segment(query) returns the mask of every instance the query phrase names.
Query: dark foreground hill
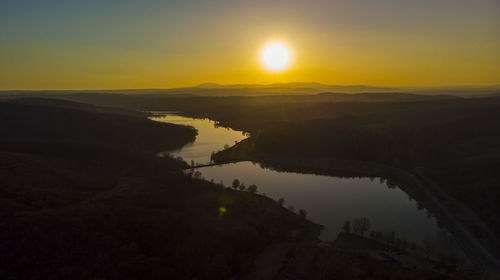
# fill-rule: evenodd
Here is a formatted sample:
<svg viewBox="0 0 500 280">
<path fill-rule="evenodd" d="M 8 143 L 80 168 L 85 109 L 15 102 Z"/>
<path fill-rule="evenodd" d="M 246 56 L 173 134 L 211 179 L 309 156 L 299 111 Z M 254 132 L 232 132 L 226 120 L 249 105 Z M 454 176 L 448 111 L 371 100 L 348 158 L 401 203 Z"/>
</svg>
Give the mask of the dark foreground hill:
<svg viewBox="0 0 500 280">
<path fill-rule="evenodd" d="M 156 158 L 151 153 L 178 147 L 193 139 L 196 131 L 187 127 L 154 123 L 135 114 L 111 113 L 103 108 L 94 108 L 73 103 L 21 102 L 0 103 L 0 121 L 3 127 L 0 136 L 0 279 L 198 279 L 202 278 L 223 279 L 248 273 L 252 269 L 255 256 L 274 241 L 284 240 L 293 229 L 305 230 L 313 225 L 265 197 L 246 192 L 234 191 L 206 181 L 195 179 L 182 171 L 186 164 L 170 158 Z"/>
<path fill-rule="evenodd" d="M 22 143 L 31 142 L 34 146 L 35 142 L 58 143 L 76 143 L 147 152 L 177 148 L 195 139 L 196 133 L 192 127 L 175 126 L 170 124 L 153 122 L 135 112 L 99 107 L 87 104 L 57 100 L 30 98 L 0 103 L 0 121 L 2 125 L 0 132 L 0 139 L 5 142 Z"/>
</svg>

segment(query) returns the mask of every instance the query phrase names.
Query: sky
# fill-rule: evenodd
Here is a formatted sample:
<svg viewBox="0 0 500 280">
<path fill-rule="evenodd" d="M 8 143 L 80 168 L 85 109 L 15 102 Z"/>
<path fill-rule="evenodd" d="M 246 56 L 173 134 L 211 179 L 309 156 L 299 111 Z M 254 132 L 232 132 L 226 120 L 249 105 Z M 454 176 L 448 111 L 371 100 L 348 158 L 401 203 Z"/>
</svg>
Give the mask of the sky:
<svg viewBox="0 0 500 280">
<path fill-rule="evenodd" d="M 500 84 L 500 0 L 492 0 L 251 0 L 184 0 L 178 1 L 162 0 L 0 0 L 0 89 L 94 89 L 161 88 L 188 86 L 208 82 L 227 84 L 246 83 L 313 82 L 347 85 L 354 84 L 397 86 L 495 85 Z M 259 52 L 266 43 L 275 40 L 286 42 L 293 52 L 293 60 L 288 70 L 280 73 L 268 73 L 259 62 Z"/>
</svg>

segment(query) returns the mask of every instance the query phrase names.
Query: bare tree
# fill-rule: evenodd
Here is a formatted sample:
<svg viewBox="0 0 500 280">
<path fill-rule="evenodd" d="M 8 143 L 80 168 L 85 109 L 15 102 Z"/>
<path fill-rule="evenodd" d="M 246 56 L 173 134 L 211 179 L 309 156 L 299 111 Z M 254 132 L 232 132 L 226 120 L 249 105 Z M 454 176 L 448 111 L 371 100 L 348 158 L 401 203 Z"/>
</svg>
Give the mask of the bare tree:
<svg viewBox="0 0 500 280">
<path fill-rule="evenodd" d="M 414 252 L 418 251 L 417 250 L 417 246 L 415 242 L 412 242 L 410 246 L 410 249 Z"/>
<path fill-rule="evenodd" d="M 202 173 L 199 171 L 195 171 L 193 174 L 193 178 L 196 179 L 201 179 L 202 177 Z"/>
<path fill-rule="evenodd" d="M 344 225 L 342 226 L 342 230 L 347 233 L 350 233 L 351 229 L 351 226 L 350 221 L 345 221 Z"/>
<path fill-rule="evenodd" d="M 306 210 L 302 209 L 300 209 L 298 213 L 301 218 L 305 219 L 307 214 Z"/>
<path fill-rule="evenodd" d="M 365 232 L 367 232 L 371 227 L 371 223 L 369 219 L 364 217 L 362 217 L 353 220 L 353 229 L 354 233 L 363 236 Z"/>
<path fill-rule="evenodd" d="M 392 244 L 396 243 L 395 242 L 396 236 L 394 231 L 390 231 L 392 232 L 385 233 L 384 238 L 385 239 L 387 243 Z"/>
<path fill-rule="evenodd" d="M 426 236 L 423 241 L 423 247 L 425 254 L 428 260 L 432 256 L 434 251 L 435 243 L 433 238 L 429 236 Z"/>
</svg>

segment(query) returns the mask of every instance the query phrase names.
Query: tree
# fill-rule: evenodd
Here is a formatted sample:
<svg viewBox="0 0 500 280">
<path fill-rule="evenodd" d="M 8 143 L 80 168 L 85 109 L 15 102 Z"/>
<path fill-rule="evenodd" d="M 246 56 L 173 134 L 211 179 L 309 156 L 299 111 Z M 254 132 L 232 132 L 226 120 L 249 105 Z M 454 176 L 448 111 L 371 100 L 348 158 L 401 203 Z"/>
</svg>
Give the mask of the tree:
<svg viewBox="0 0 500 280">
<path fill-rule="evenodd" d="M 396 237 L 395 233 L 396 232 L 392 231 L 390 232 L 389 232 L 384 235 L 384 239 L 385 239 L 387 243 L 392 244 L 394 244 Z"/>
<path fill-rule="evenodd" d="M 400 247 L 401 245 L 401 249 L 406 250 L 404 251 L 408 250 L 409 246 L 410 246 L 408 241 L 404 239 L 402 239 L 401 242 Z"/>
<path fill-rule="evenodd" d="M 401 246 L 402 240 L 400 238 L 396 238 L 394 243 L 395 247 L 400 248 L 401 248 Z"/>
<path fill-rule="evenodd" d="M 201 179 L 202 177 L 202 173 L 199 171 L 195 171 L 193 174 L 193 178 L 196 179 Z"/>
<path fill-rule="evenodd" d="M 255 184 L 253 184 L 249 186 L 247 190 L 252 193 L 256 193 L 258 188 L 257 187 Z"/>
<path fill-rule="evenodd" d="M 301 218 L 305 219 L 307 214 L 306 210 L 302 209 L 300 209 L 298 213 Z"/>
<path fill-rule="evenodd" d="M 410 249 L 415 252 L 417 251 L 417 247 L 415 243 L 413 241 L 410 246 Z"/>
<path fill-rule="evenodd" d="M 240 184 L 239 187 L 240 190 L 243 191 L 247 188 L 246 187 L 244 184 Z"/>
<path fill-rule="evenodd" d="M 237 189 L 239 187 L 240 183 L 241 182 L 237 179 L 234 179 L 232 183 L 232 188 Z"/>
<path fill-rule="evenodd" d="M 279 198 L 278 201 L 277 201 L 280 206 L 283 206 L 285 202 L 285 199 L 283 198 Z"/>
<path fill-rule="evenodd" d="M 425 254 L 428 260 L 432 256 L 434 251 L 435 243 L 433 238 L 429 236 L 426 236 L 423 241 L 423 247 Z"/>
<path fill-rule="evenodd" d="M 389 180 L 388 181 L 387 179 L 386 184 L 389 189 L 395 189 L 397 186 L 395 183 Z"/>
<path fill-rule="evenodd" d="M 294 208 L 291 204 L 289 207 L 288 205 L 288 210 L 292 212 L 294 212 Z"/>
<path fill-rule="evenodd" d="M 371 228 L 371 224 L 369 219 L 364 217 L 360 217 L 362 218 L 354 219 L 353 222 L 353 229 L 354 233 L 363 236 L 365 232 L 366 232 Z"/>
<path fill-rule="evenodd" d="M 351 226 L 350 221 L 345 221 L 344 225 L 342 226 L 342 230 L 347 233 L 350 233 L 351 229 Z"/>
</svg>

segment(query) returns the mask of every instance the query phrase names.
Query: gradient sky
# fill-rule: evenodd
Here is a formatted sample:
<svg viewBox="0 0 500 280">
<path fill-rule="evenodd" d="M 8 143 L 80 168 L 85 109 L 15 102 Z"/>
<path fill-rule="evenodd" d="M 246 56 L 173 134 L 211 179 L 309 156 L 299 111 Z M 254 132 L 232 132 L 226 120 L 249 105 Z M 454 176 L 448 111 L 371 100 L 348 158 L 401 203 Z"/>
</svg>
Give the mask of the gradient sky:
<svg viewBox="0 0 500 280">
<path fill-rule="evenodd" d="M 363 84 L 400 86 L 477 85 L 500 84 L 500 0 L 308 0 L 250 0 L 185 0 L 179 1 L 137 0 L 0 0 L 0 89 L 100 89 L 123 88 L 162 88 L 191 85 L 206 82 L 229 83 L 320 82 L 331 84 Z M 258 52 L 264 43 L 275 39 L 283 40 L 293 48 L 294 60 L 290 69 L 282 74 L 269 74 L 259 65 Z"/>
</svg>

